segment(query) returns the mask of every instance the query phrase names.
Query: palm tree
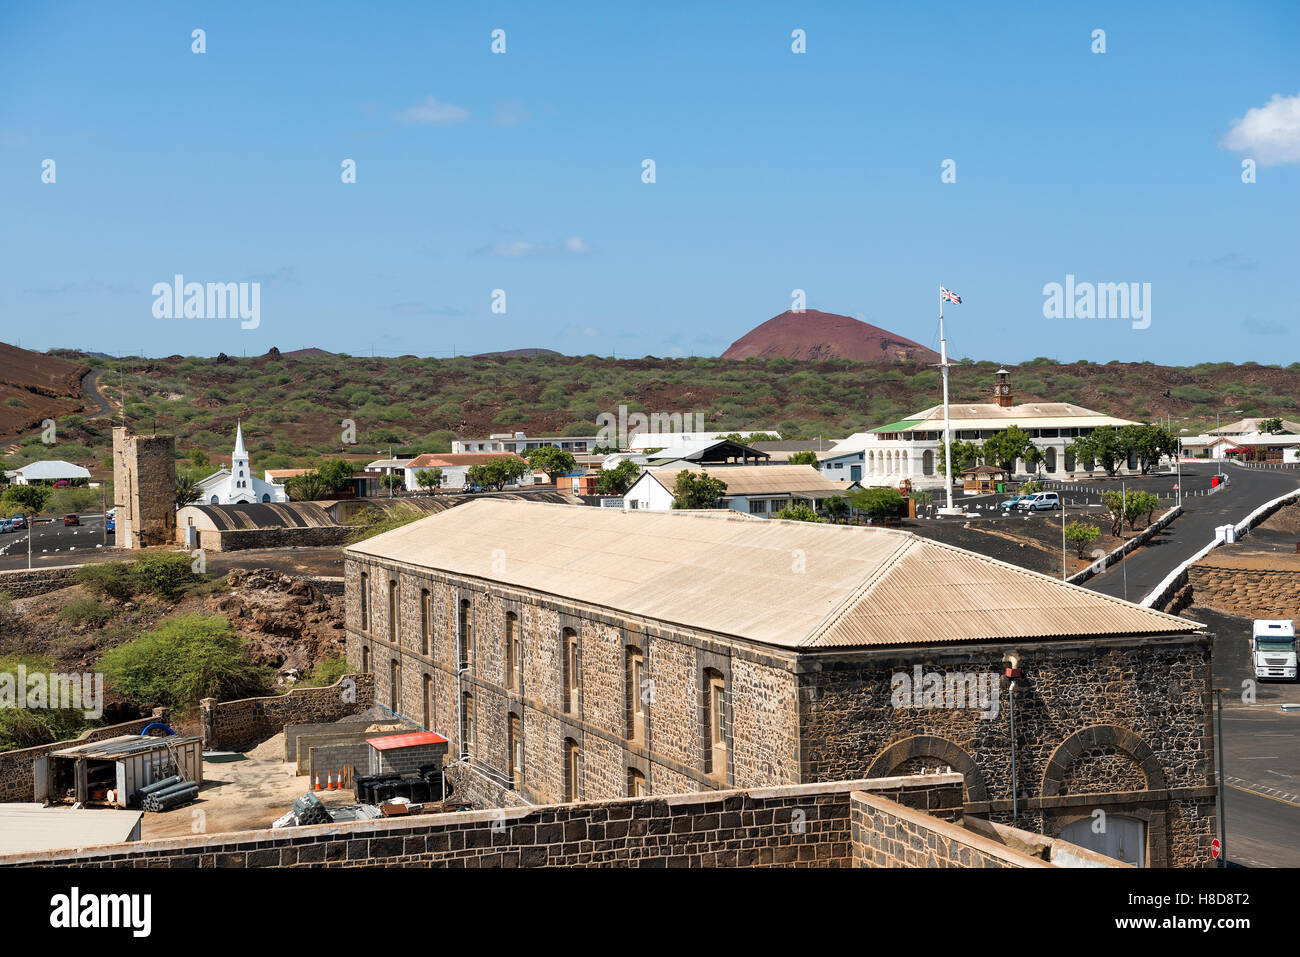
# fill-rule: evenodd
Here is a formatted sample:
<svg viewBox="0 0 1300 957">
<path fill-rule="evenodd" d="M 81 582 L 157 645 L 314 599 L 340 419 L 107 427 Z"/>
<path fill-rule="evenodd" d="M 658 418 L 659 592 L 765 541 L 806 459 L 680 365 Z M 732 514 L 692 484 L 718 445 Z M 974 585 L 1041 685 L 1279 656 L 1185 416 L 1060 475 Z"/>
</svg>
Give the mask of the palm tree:
<svg viewBox="0 0 1300 957">
<path fill-rule="evenodd" d="M 199 494 L 199 481 L 193 473 L 186 471 L 176 473 L 175 490 L 175 504 L 178 509 L 195 501 Z"/>
</svg>

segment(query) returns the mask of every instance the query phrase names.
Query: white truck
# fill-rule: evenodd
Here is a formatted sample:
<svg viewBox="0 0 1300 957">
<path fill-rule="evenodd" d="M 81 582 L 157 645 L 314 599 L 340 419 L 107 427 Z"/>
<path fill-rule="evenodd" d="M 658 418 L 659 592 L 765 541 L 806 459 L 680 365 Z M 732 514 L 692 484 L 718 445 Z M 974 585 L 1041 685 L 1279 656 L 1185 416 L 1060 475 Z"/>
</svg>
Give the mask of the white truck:
<svg viewBox="0 0 1300 957">
<path fill-rule="evenodd" d="M 1256 679 L 1272 679 L 1297 680 L 1297 657 L 1294 621 L 1283 619 L 1258 619 L 1253 621 L 1252 655 Z"/>
</svg>

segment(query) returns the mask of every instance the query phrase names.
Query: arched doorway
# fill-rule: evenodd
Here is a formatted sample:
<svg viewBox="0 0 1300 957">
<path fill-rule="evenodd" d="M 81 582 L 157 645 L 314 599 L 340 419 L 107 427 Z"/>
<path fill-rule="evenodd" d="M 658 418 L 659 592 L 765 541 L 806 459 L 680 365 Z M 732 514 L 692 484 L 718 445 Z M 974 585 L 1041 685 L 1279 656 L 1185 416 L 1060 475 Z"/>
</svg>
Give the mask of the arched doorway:
<svg viewBox="0 0 1300 957">
<path fill-rule="evenodd" d="M 922 460 L 922 470 L 924 475 L 929 476 L 934 475 L 935 463 L 935 458 L 933 450 L 927 450 L 923 453 Z"/>
<path fill-rule="evenodd" d="M 1115 814 L 1107 814 L 1101 817 L 1089 817 L 1078 819 L 1065 826 L 1060 833 L 1060 839 L 1137 867 L 1146 867 L 1147 823 L 1139 819 Z"/>
</svg>

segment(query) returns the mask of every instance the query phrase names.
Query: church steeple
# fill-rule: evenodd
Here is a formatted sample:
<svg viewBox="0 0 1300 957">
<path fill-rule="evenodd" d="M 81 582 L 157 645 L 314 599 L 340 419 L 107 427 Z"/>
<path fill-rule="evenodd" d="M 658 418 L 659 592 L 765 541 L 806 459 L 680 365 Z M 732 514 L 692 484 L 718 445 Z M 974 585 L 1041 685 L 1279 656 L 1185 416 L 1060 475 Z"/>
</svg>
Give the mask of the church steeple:
<svg viewBox="0 0 1300 957">
<path fill-rule="evenodd" d="M 242 434 L 242 422 L 237 422 L 237 430 L 236 441 L 233 453 L 233 459 L 247 459 L 247 455 Z"/>
</svg>

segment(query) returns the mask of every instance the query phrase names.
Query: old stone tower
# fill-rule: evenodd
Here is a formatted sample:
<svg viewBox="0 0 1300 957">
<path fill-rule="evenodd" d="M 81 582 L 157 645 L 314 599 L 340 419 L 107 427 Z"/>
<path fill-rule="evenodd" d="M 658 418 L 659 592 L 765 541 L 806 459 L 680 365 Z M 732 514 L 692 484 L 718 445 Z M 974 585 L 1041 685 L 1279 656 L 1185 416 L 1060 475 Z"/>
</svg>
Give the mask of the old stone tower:
<svg viewBox="0 0 1300 957">
<path fill-rule="evenodd" d="M 119 547 L 135 548 L 174 544 L 176 524 L 175 493 L 175 436 L 161 434 L 131 435 L 125 427 L 115 427 L 113 431 L 114 501 L 116 509 L 116 540 Z"/>
</svg>

